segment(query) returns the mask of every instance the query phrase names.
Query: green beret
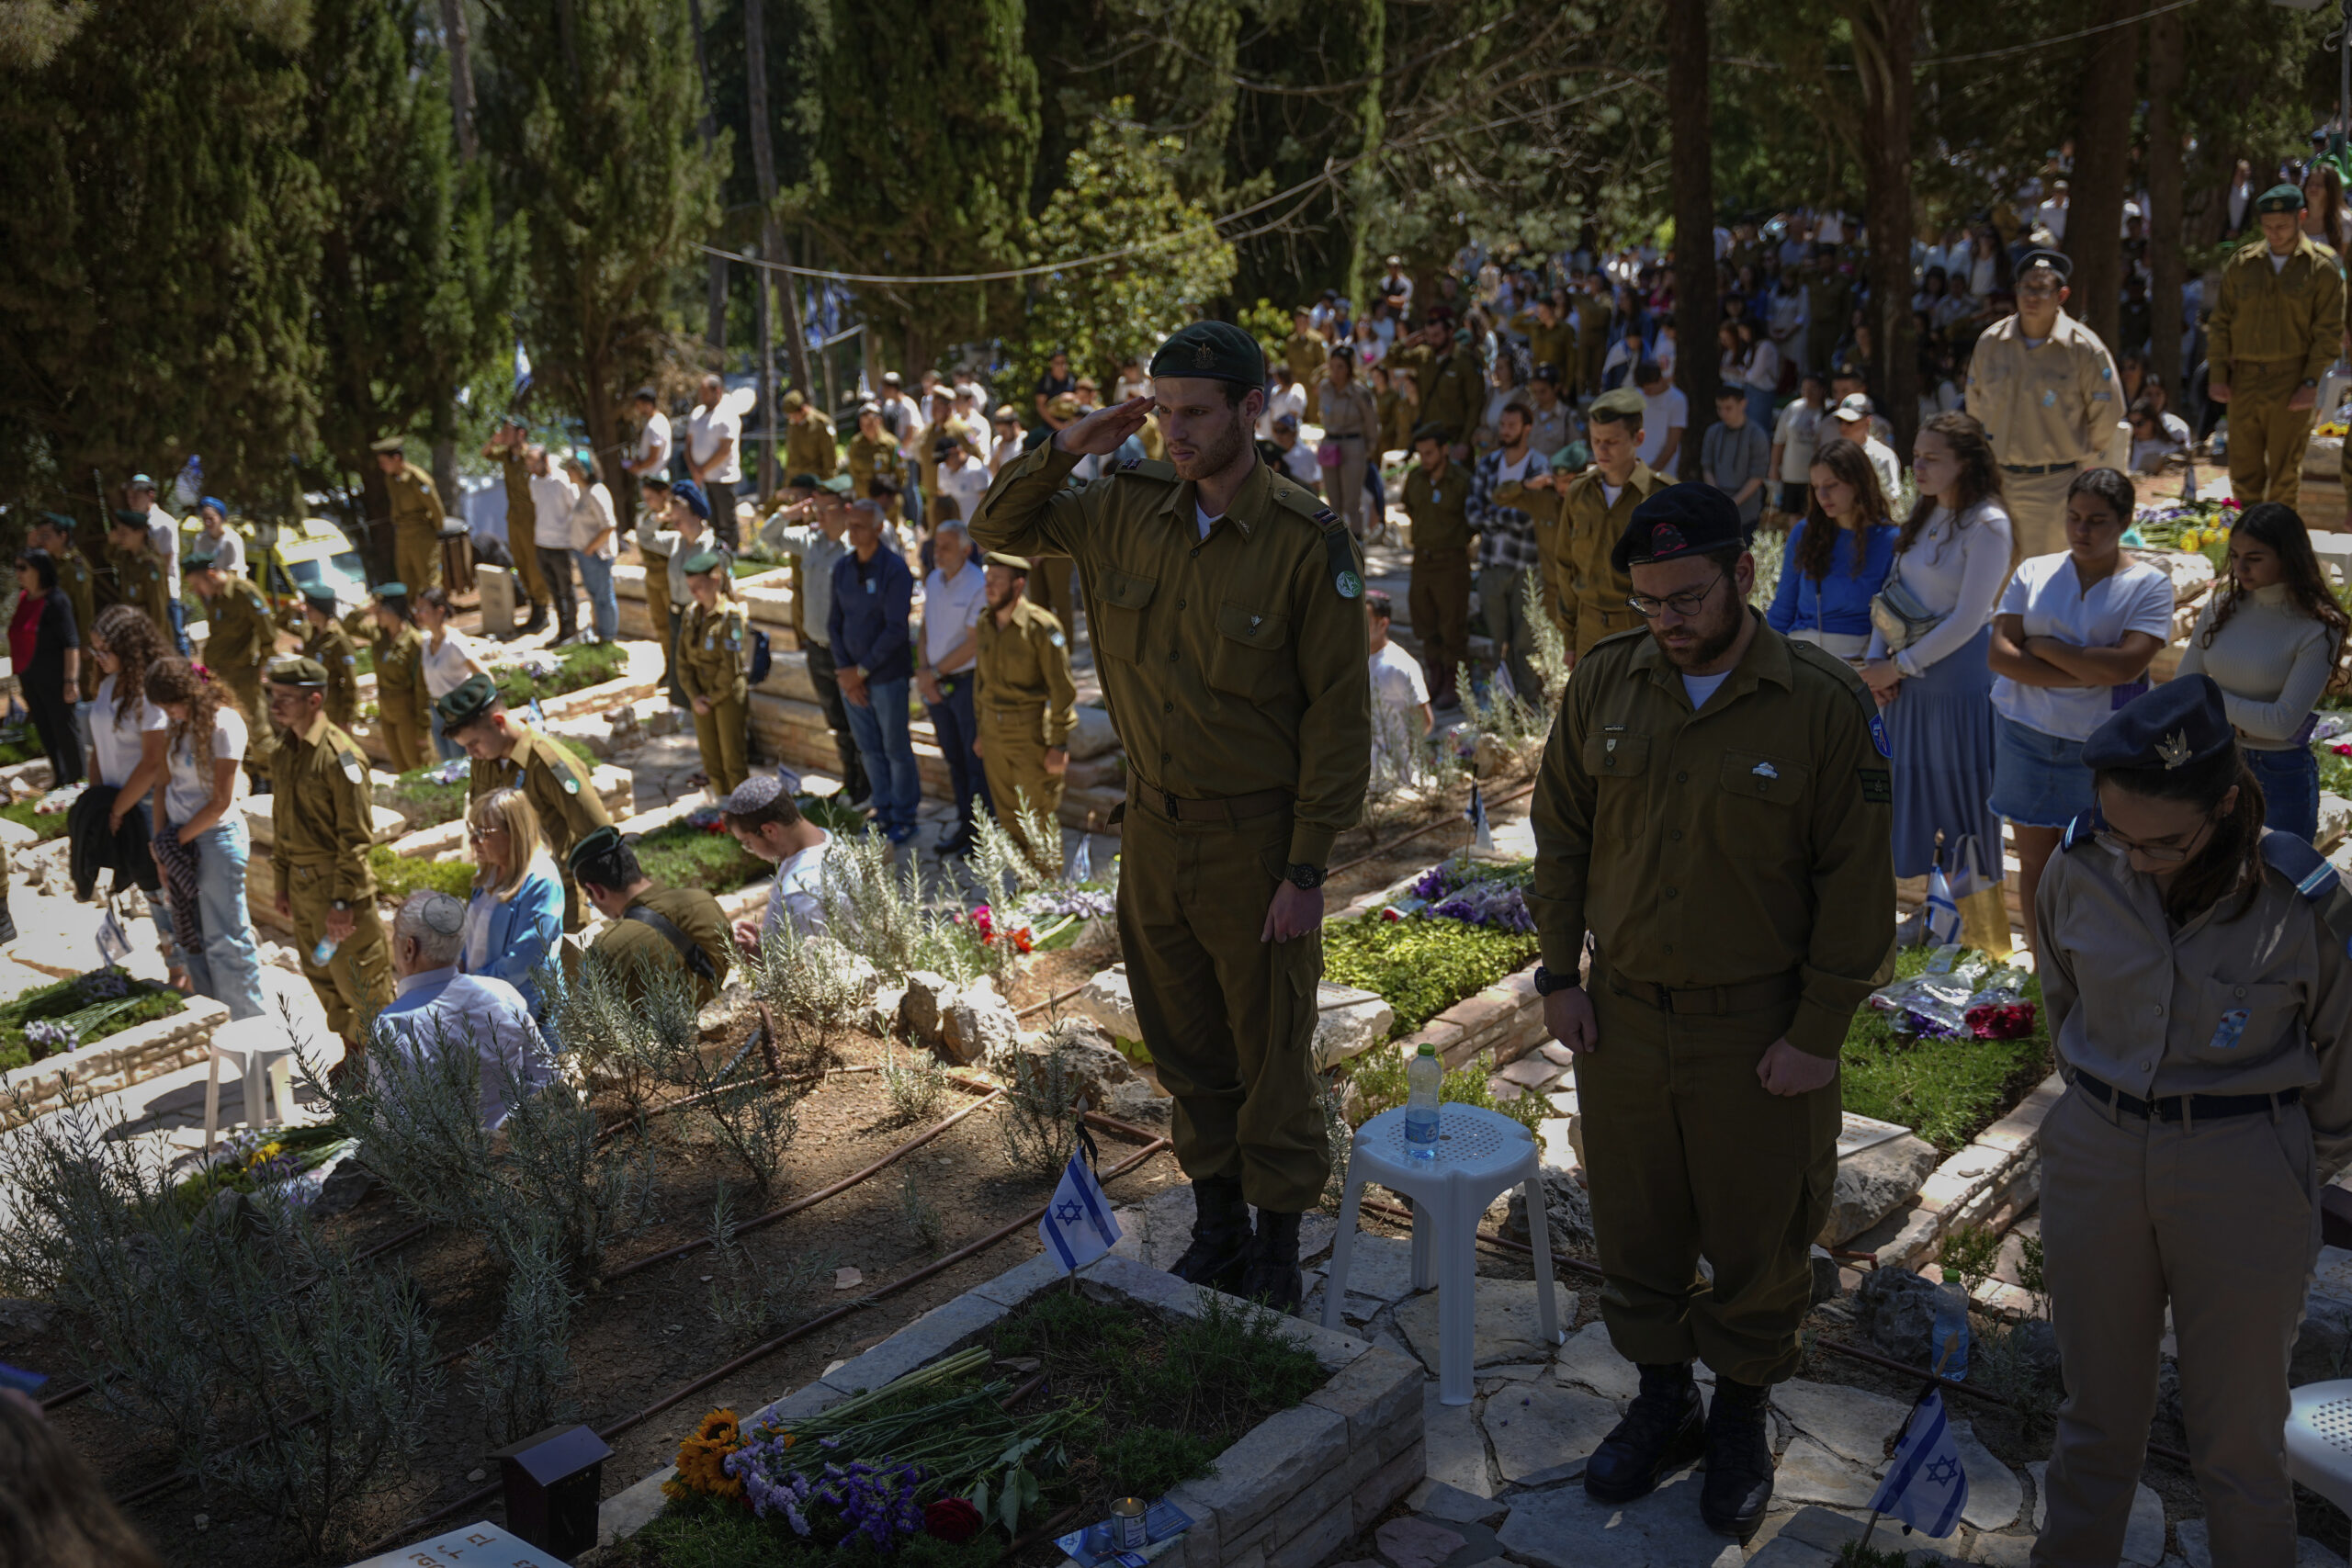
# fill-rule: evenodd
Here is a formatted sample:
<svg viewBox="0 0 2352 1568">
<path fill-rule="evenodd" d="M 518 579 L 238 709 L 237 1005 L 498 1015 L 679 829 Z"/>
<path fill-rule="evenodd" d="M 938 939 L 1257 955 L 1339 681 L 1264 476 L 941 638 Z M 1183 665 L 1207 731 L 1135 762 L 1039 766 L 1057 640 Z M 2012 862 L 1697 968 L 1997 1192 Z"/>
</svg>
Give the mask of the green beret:
<svg viewBox="0 0 2352 1568">
<path fill-rule="evenodd" d="M 1443 448 L 1448 443 L 1448 431 L 1445 426 L 1433 423 L 1425 422 L 1416 426 L 1411 433 L 1409 444 L 1416 446 L 1423 440 L 1432 441 Z"/>
<path fill-rule="evenodd" d="M 404 599 L 408 596 L 409 591 L 405 583 L 399 581 L 388 581 L 379 585 L 376 592 L 378 599 L 400 598 Z"/>
<path fill-rule="evenodd" d="M 322 608 L 331 615 L 336 609 L 337 596 L 334 587 L 322 583 L 304 585 L 300 591 L 303 598 L 309 604 Z"/>
<path fill-rule="evenodd" d="M 2299 185 L 2281 183 L 2265 191 L 2255 202 L 2257 214 L 2301 212 L 2306 205 L 2303 190 Z"/>
<path fill-rule="evenodd" d="M 180 568 L 184 573 L 214 569 L 216 565 L 216 556 L 209 551 L 191 550 L 183 556 Z"/>
<path fill-rule="evenodd" d="M 999 567 L 1025 575 L 1033 570 L 1028 558 L 1005 552 L 991 551 L 984 557 L 984 565 Z"/>
<path fill-rule="evenodd" d="M 396 434 L 384 437 L 370 443 L 371 451 L 380 454 L 388 453 L 400 454 L 404 452 L 406 442 L 406 436 Z"/>
<path fill-rule="evenodd" d="M 113 514 L 114 526 L 130 527 L 143 530 L 148 526 L 147 514 L 126 509 L 117 509 Z"/>
<path fill-rule="evenodd" d="M 838 495 L 848 495 L 854 487 L 853 477 L 846 473 L 842 473 L 822 481 L 820 488 Z"/>
<path fill-rule="evenodd" d="M 812 491 L 822 487 L 825 482 L 812 473 L 802 473 L 792 476 L 787 482 L 787 488 L 808 490 Z"/>
<path fill-rule="evenodd" d="M 273 660 L 266 668 L 266 678 L 271 683 L 306 689 L 323 689 L 327 683 L 327 671 L 319 661 L 306 657 L 288 656 Z"/>
<path fill-rule="evenodd" d="M 488 674 L 476 673 L 435 702 L 435 710 L 441 719 L 445 732 L 451 731 L 481 716 L 499 702 L 497 689 Z"/>
<path fill-rule="evenodd" d="M 1645 414 L 1645 400 L 1640 392 L 1632 389 L 1621 388 L 1601 394 L 1589 404 L 1589 418 L 1604 423 L 1643 422 Z"/>
<path fill-rule="evenodd" d="M 681 570 L 689 576 L 719 571 L 724 564 L 724 558 L 718 552 L 704 548 L 686 558 L 681 564 Z"/>
<path fill-rule="evenodd" d="M 1155 381 L 1163 377 L 1212 378 L 1238 382 L 1252 387 L 1262 387 L 1265 380 L 1263 351 L 1254 337 L 1231 322 L 1211 320 L 1193 322 L 1169 336 L 1154 355 L 1148 372 Z"/>
<path fill-rule="evenodd" d="M 42 518 L 51 527 L 70 536 L 76 526 L 74 519 L 69 515 L 54 512 L 46 512 L 41 514 Z"/>
<path fill-rule="evenodd" d="M 574 844 L 567 857 L 567 867 L 577 880 L 583 863 L 608 855 L 623 842 L 618 829 L 607 824 L 593 829 Z"/>
</svg>

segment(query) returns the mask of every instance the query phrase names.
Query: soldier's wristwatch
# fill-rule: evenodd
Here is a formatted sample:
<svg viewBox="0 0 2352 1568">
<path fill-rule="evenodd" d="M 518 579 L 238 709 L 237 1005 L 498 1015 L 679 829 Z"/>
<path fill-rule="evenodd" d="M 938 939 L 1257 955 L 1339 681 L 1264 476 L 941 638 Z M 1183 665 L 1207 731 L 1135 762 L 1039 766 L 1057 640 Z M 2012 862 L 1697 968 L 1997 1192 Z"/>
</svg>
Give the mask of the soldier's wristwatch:
<svg viewBox="0 0 2352 1568">
<path fill-rule="evenodd" d="M 1312 890 L 1320 886 L 1328 874 L 1324 869 L 1306 863 L 1296 863 L 1286 866 L 1285 876 L 1289 882 L 1303 890 Z"/>
<path fill-rule="evenodd" d="M 347 900 L 337 899 L 331 901 L 330 908 L 334 912 L 348 912 L 351 906 Z"/>
<path fill-rule="evenodd" d="M 1539 964 L 1532 977 L 1532 985 L 1540 997 L 1546 997 L 1559 991 L 1577 987 L 1580 983 L 1576 975 L 1556 975 Z"/>
</svg>

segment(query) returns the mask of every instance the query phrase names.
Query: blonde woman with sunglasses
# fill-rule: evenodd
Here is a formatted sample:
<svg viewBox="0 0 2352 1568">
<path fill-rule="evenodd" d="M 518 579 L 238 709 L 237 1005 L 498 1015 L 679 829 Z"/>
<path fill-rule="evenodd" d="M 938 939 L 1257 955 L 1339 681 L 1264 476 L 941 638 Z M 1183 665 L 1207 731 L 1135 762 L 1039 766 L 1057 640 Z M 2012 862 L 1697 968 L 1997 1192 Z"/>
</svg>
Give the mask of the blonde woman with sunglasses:
<svg viewBox="0 0 2352 1568">
<path fill-rule="evenodd" d="M 468 835 L 477 869 L 466 910 L 458 959 L 459 972 L 503 979 L 522 995 L 535 1020 L 545 1025 L 545 1002 L 536 980 L 562 930 L 563 891 L 534 808 L 520 790 L 503 786 L 473 801 L 468 814 Z"/>
</svg>

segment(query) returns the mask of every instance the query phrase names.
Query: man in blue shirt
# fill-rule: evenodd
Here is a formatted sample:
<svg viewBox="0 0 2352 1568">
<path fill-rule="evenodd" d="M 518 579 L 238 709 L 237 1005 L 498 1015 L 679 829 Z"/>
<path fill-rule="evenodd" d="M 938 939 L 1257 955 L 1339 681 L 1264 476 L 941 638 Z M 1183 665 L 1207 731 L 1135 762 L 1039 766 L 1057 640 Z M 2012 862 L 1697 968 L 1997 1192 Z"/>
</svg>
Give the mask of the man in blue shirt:
<svg viewBox="0 0 2352 1568">
<path fill-rule="evenodd" d="M 849 721 L 870 785 L 876 819 L 894 844 L 913 837 L 921 784 L 909 735 L 909 697 L 913 668 L 910 631 L 913 578 L 895 549 L 882 547 L 886 518 L 880 506 L 868 499 L 849 507 L 847 536 L 852 551 L 834 564 L 828 636 Z"/>
</svg>

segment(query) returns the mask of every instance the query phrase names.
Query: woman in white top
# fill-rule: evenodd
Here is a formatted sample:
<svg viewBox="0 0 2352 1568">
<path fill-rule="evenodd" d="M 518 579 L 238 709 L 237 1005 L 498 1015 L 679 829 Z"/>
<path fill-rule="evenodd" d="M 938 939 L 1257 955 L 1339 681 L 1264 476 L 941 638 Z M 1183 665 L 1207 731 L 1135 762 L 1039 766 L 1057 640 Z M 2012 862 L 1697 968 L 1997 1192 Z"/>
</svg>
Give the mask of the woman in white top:
<svg viewBox="0 0 2352 1568">
<path fill-rule="evenodd" d="M 213 998 L 228 1008 L 232 1020 L 258 1016 L 264 1011 L 255 938 L 247 908 L 246 877 L 251 844 L 240 803 L 247 789 L 242 763 L 249 740 L 248 723 L 226 685 L 187 660 L 175 656 L 154 660 L 145 679 L 144 697 L 167 717 L 164 791 L 153 840 L 175 919 L 174 980 L 184 989 Z"/>
<path fill-rule="evenodd" d="M 1747 399 L 1749 422 L 1761 431 L 1773 429 L 1773 401 L 1781 378 L 1781 357 L 1767 333 L 1752 321 L 1745 318 L 1732 324 L 1742 345 L 1743 374 L 1740 379 Z"/>
<path fill-rule="evenodd" d="M 576 491 L 571 516 L 574 558 L 591 606 L 591 640 L 606 643 L 617 637 L 617 605 L 612 570 L 617 555 L 616 516 L 611 493 L 598 479 L 593 452 L 581 447 L 564 460 Z"/>
<path fill-rule="evenodd" d="M 144 682 L 150 666 L 169 653 L 162 633 L 137 607 L 119 604 L 99 614 L 86 639 L 86 650 L 104 675 L 88 717 L 91 734 L 90 783 L 93 788 L 114 791 L 104 829 L 109 839 L 120 835 L 124 821 L 135 814 L 149 838 L 153 831 L 153 808 L 148 798 L 157 779 L 164 775 L 166 717 L 160 707 L 144 700 Z M 155 885 L 152 860 L 142 849 L 136 855 L 144 863 L 126 875 L 119 870 L 114 886 L 119 891 L 132 880 L 151 893 L 150 907 L 161 931 L 168 936 L 171 927 L 168 907 Z M 75 813 L 75 834 L 96 829 L 96 822 Z"/>
<path fill-rule="evenodd" d="M 2132 519 L 2137 496 L 2128 478 L 2114 469 L 2098 468 L 2077 474 L 2066 497 L 2065 550 L 2022 562 L 2003 595 L 1987 656 L 1995 680 L 1996 767 L 1991 805 L 2012 827 L 2019 861 L 2022 915 L 2027 942 L 2038 947 L 2039 918 L 2035 901 L 2043 870 L 2069 824 L 2098 810 L 2092 773 L 2081 760 L 2082 744 L 2111 714 L 2147 689 L 2146 668 L 2170 635 L 2175 594 L 2166 574 L 2125 556 L 2120 539 Z"/>
<path fill-rule="evenodd" d="M 1894 870 L 1899 878 L 1923 876 L 1940 861 L 1958 899 L 1999 886 L 2003 864 L 2001 821 L 1988 805 L 1996 769 L 1987 651 L 1993 611 L 2014 564 L 2013 530 L 2001 501 L 2001 474 L 1982 424 L 1965 413 L 1946 413 L 1926 422 L 1915 440 L 1913 466 L 1919 498 L 1896 537 L 1894 558 L 1881 596 L 1897 592 L 1930 624 L 1910 626 L 1875 609 L 1862 675 L 1882 705 L 1894 767 L 1893 838 Z"/>
<path fill-rule="evenodd" d="M 469 641 L 451 625 L 452 614 L 446 592 L 435 586 L 414 596 L 413 615 L 422 633 L 421 665 L 431 707 L 432 738 L 436 754 L 446 761 L 464 755 L 462 748 L 444 735 L 436 702 L 473 674 L 486 672 L 472 653 Z"/>
<path fill-rule="evenodd" d="M 2313 708 L 2333 682 L 2351 619 L 2336 602 L 2319 568 L 2305 525 L 2295 511 L 2280 502 L 2260 502 L 2241 513 L 2230 535 L 2231 581 L 2209 600 L 2180 659 L 2178 676 L 2201 672 L 2215 680 L 2249 767 L 2263 787 L 2267 825 L 2311 840 L 2316 836 L 2319 785 L 2316 761 L 2308 745 Z"/>
</svg>

